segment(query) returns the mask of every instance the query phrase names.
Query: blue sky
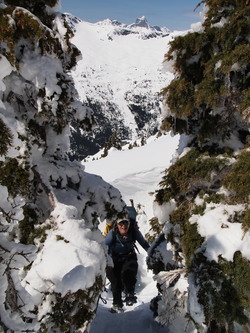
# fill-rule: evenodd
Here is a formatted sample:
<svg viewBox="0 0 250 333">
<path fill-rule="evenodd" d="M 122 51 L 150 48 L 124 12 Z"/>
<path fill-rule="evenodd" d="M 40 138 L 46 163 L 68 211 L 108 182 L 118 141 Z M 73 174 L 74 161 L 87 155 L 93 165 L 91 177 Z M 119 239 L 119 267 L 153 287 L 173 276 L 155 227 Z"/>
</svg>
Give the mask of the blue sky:
<svg viewBox="0 0 250 333">
<path fill-rule="evenodd" d="M 119 0 L 61 0 L 61 12 L 68 12 L 76 16 L 85 21 L 93 23 L 109 18 L 127 24 L 133 23 L 138 17 L 145 16 L 151 26 L 157 25 L 161 27 L 165 26 L 171 30 L 186 30 L 190 28 L 190 24 L 200 21 L 199 13 L 202 7 L 200 7 L 194 12 L 195 7 L 201 0 L 127 0 L 125 1 Z"/>
</svg>

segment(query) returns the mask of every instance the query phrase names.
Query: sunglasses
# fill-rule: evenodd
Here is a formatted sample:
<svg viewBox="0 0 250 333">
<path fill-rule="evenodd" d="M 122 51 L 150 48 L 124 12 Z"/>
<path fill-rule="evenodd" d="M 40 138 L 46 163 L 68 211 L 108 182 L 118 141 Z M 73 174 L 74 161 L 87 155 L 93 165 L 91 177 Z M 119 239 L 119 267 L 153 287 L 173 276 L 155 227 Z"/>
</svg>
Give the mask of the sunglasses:
<svg viewBox="0 0 250 333">
<path fill-rule="evenodd" d="M 119 226 L 125 225 L 128 225 L 129 223 L 129 221 L 127 220 L 123 220 L 117 223 Z"/>
</svg>

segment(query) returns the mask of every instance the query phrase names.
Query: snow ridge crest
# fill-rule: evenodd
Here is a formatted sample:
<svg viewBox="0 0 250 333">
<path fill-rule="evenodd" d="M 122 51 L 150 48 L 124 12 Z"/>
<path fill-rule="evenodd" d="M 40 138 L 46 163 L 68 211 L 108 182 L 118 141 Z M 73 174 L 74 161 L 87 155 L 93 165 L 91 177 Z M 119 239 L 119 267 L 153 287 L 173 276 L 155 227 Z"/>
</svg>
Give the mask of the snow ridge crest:
<svg viewBox="0 0 250 333">
<path fill-rule="evenodd" d="M 165 37 L 169 35 L 170 31 L 168 28 L 164 27 L 154 26 L 150 26 L 145 16 L 141 16 L 143 17 L 137 18 L 135 22 L 131 24 L 123 24 L 116 20 L 107 19 L 96 23 L 97 24 L 101 26 L 106 25 L 112 26 L 116 29 L 110 32 L 109 36 L 112 40 L 112 36 L 117 35 L 124 35 L 137 34 L 139 38 L 145 39 L 161 37 Z"/>
<path fill-rule="evenodd" d="M 165 37 L 169 35 L 171 31 L 167 27 L 151 26 L 148 22 L 145 16 L 136 19 L 135 23 L 130 24 L 126 24 L 122 23 L 117 20 L 113 20 L 108 18 L 104 20 L 93 23 L 92 24 L 96 26 L 103 27 L 107 30 L 107 35 L 109 40 L 113 40 L 114 36 L 121 36 L 136 35 L 140 39 L 160 38 Z M 75 32 L 75 24 L 82 22 L 82 20 L 72 15 L 67 13 L 65 15 L 70 26 Z"/>
</svg>

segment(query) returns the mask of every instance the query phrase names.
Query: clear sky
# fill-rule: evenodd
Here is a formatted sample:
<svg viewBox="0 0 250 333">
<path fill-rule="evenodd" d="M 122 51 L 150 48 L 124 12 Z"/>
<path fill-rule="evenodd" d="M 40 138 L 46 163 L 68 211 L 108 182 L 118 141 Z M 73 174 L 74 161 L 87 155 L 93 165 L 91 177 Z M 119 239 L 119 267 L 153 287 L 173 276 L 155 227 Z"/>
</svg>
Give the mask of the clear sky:
<svg viewBox="0 0 250 333">
<path fill-rule="evenodd" d="M 151 26 L 157 25 L 161 27 L 166 27 L 172 30 L 186 30 L 190 28 L 190 24 L 200 21 L 200 17 L 199 14 L 202 8 L 200 5 L 194 12 L 195 6 L 202 0 L 123 0 L 61 0 L 61 11 L 70 13 L 85 21 L 93 23 L 109 18 L 110 19 L 117 20 L 122 23 L 129 24 L 134 23 L 136 19 L 142 16 L 145 16 Z"/>
</svg>

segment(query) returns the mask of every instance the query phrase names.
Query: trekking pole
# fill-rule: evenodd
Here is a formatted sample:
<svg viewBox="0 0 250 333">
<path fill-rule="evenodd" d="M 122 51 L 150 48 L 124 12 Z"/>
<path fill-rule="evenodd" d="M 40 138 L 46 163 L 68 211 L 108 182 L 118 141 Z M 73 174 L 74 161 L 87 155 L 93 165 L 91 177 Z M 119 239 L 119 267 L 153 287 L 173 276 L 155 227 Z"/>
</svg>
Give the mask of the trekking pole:
<svg viewBox="0 0 250 333">
<path fill-rule="evenodd" d="M 103 304 L 107 304 L 107 300 L 100 295 L 99 297 L 103 303 Z"/>
<path fill-rule="evenodd" d="M 136 244 L 134 242 L 134 246 L 138 253 L 140 254 L 140 252 Z"/>
</svg>

